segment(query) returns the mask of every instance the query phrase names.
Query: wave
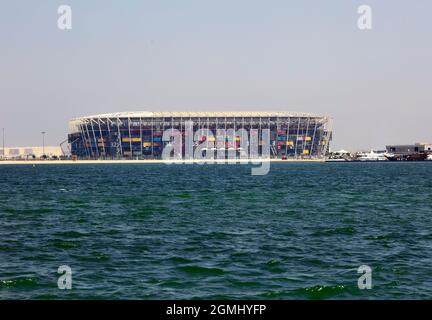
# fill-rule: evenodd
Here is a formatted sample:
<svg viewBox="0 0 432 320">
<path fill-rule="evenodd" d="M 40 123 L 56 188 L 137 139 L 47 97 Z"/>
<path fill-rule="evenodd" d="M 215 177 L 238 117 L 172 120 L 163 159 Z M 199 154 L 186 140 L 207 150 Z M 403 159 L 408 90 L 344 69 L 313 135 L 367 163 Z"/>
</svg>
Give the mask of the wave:
<svg viewBox="0 0 432 320">
<path fill-rule="evenodd" d="M 295 291 L 296 293 L 304 296 L 308 299 L 326 299 L 335 297 L 341 294 L 346 291 L 348 290 L 347 286 L 343 285 L 326 286 L 324 285 L 315 285 L 317 286 L 296 289 Z"/>
<path fill-rule="evenodd" d="M 351 227 L 342 227 L 340 228 L 329 229 L 321 230 L 317 231 L 312 234 L 314 236 L 322 236 L 341 235 L 351 235 L 355 234 L 356 231 L 355 228 Z"/>
<path fill-rule="evenodd" d="M 176 268 L 180 270 L 191 274 L 200 274 L 217 275 L 221 275 L 226 273 L 223 269 L 212 267 L 206 267 L 190 265 L 188 266 L 180 266 Z"/>
<path fill-rule="evenodd" d="M 33 277 L 29 277 L 31 278 L 19 278 L 3 280 L 0 280 L 0 289 L 3 288 L 29 288 L 38 286 L 37 278 Z"/>
</svg>

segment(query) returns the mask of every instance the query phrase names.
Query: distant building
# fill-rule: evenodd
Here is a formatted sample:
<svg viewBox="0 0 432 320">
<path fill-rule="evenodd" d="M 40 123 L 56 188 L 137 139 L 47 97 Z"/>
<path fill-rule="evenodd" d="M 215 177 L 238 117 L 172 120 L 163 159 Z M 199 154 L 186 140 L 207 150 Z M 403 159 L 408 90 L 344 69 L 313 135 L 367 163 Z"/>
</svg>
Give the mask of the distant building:
<svg viewBox="0 0 432 320">
<path fill-rule="evenodd" d="M 396 155 L 405 155 L 419 153 L 431 153 L 432 151 L 432 144 L 430 143 L 414 143 L 416 144 L 408 145 L 392 145 L 386 146 L 386 150 L 388 153 L 392 153 Z"/>
<path fill-rule="evenodd" d="M 3 148 L 0 148 L 0 159 L 24 159 L 41 158 L 45 152 L 46 157 L 55 157 L 53 156 L 59 157 L 63 155 L 63 152 L 60 146 L 49 146 L 41 147 L 38 146 L 34 147 L 8 147 L 3 150 Z"/>
</svg>

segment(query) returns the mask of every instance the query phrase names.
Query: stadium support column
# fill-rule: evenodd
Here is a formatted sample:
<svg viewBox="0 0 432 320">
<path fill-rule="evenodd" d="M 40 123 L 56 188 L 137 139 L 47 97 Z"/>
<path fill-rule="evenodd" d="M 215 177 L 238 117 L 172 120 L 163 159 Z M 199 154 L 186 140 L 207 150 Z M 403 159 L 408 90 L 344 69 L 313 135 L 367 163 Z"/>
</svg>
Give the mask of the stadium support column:
<svg viewBox="0 0 432 320">
<path fill-rule="evenodd" d="M 182 138 L 182 148 L 181 153 L 182 159 L 184 159 L 183 152 L 183 148 L 184 150 L 183 146 L 185 145 L 185 135 L 183 133 L 183 117 L 180 117 L 179 127 L 181 136 Z"/>
<path fill-rule="evenodd" d="M 91 119 L 90 121 L 92 132 L 93 137 L 95 145 L 96 153 L 96 157 L 99 158 L 99 154 L 98 145 L 95 133 L 93 124 L 94 120 L 95 119 Z"/>
<path fill-rule="evenodd" d="M 154 140 L 153 142 L 154 136 L 154 119 L 152 116 L 151 121 L 151 154 L 153 160 L 154 158 Z"/>
<path fill-rule="evenodd" d="M 268 117 L 267 120 L 267 128 L 269 131 L 269 145 L 270 143 L 269 148 L 271 149 L 271 124 L 270 117 Z M 270 159 L 271 157 L 271 151 L 270 152 Z M 277 156 L 276 157 L 277 159 Z"/>
<path fill-rule="evenodd" d="M 301 119 L 302 118 L 298 117 L 298 124 L 296 136 L 295 151 L 295 158 L 298 158 L 297 145 L 298 147 L 299 134 Z"/>
<path fill-rule="evenodd" d="M 103 152 L 104 156 L 106 156 L 106 152 L 104 139 L 101 128 L 100 123 L 101 120 L 99 116 L 98 118 L 98 122 L 100 137 L 102 144 Z"/>
<path fill-rule="evenodd" d="M 263 141 L 262 136 L 263 138 L 262 127 L 262 119 L 260 115 L 259 118 L 259 137 L 261 137 L 261 151 L 260 156 L 262 159 L 263 153 L 262 155 L 263 151 Z M 260 142 L 260 139 L 259 140 Z M 259 143 L 258 144 L 259 146 Z"/>
<path fill-rule="evenodd" d="M 306 132 L 306 136 L 304 136 L 302 141 L 303 143 L 303 150 L 302 155 L 306 154 L 305 153 L 307 142 L 306 144 L 307 140 L 306 141 L 305 137 L 308 137 L 309 125 L 310 121 L 310 117 L 308 117 L 307 121 Z"/>
<path fill-rule="evenodd" d="M 88 127 L 88 120 L 85 120 L 85 126 L 88 140 L 89 140 L 88 142 L 90 143 L 91 157 L 95 158 L 94 157 L 94 151 L 92 146 L 91 139 Z"/>
<path fill-rule="evenodd" d="M 290 121 L 291 117 L 287 117 L 288 122 L 287 127 L 287 133 L 285 145 L 285 155 L 288 160 L 288 147 L 290 131 L 289 132 L 290 128 Z"/>
<path fill-rule="evenodd" d="M 120 127 L 120 120 L 117 116 L 117 123 L 118 137 L 118 141 L 120 149 L 120 156 L 123 157 L 122 141 Z"/>
<path fill-rule="evenodd" d="M 242 116 L 242 134 L 240 148 L 244 147 L 241 144 L 243 143 L 246 148 L 248 149 L 244 150 L 241 149 L 239 155 L 241 160 L 242 158 L 245 153 L 247 154 L 247 158 L 249 158 L 249 150 L 250 140 L 250 136 L 246 129 L 245 128 L 245 123 L 244 116 Z M 247 145 L 243 142 L 246 138 L 247 140 Z M 244 137 L 245 133 L 246 131 L 246 137 Z"/>
<path fill-rule="evenodd" d="M 229 158 L 229 155 L 227 145 L 228 145 L 227 142 L 228 137 L 227 132 L 227 118 L 225 115 L 224 120 L 224 130 L 225 128 L 224 137 L 224 142 L 223 149 L 224 147 L 225 158 Z"/>
<path fill-rule="evenodd" d="M 89 158 L 91 157 L 90 151 L 88 149 L 88 145 L 87 140 L 85 136 L 85 134 L 82 123 L 80 122 L 79 124 L 80 132 L 84 147 Z"/>
<path fill-rule="evenodd" d="M 172 115 L 171 118 L 171 133 L 170 142 L 171 144 L 171 139 L 173 139 L 174 133 L 174 121 Z M 174 157 L 176 157 L 175 152 L 174 150 L 173 154 L 174 152 Z"/>
<path fill-rule="evenodd" d="M 184 132 L 184 159 L 189 161 L 189 160 L 193 161 L 194 157 L 194 121 L 193 121 L 191 116 L 189 116 L 189 119 L 185 121 Z"/>
<path fill-rule="evenodd" d="M 109 138 L 108 140 L 110 144 L 108 148 L 109 148 L 109 153 L 111 157 L 112 158 L 113 158 L 112 153 L 111 135 L 110 127 L 112 123 L 112 122 L 108 117 L 104 120 L 106 120 L 107 129 L 108 133 L 108 138 Z"/>
<path fill-rule="evenodd" d="M 313 152 L 313 148 L 315 143 L 315 139 L 317 127 L 318 123 L 317 118 L 314 118 L 315 124 L 313 136 L 312 141 L 310 153 L 310 154 L 312 158 Z"/>
<path fill-rule="evenodd" d="M 130 128 L 130 124 L 131 120 L 129 116 L 128 119 L 128 135 L 129 139 L 130 151 L 130 156 L 132 160 L 133 157 L 132 142 L 131 132 Z"/>
<path fill-rule="evenodd" d="M 162 122 L 162 136 L 165 130 L 165 116 L 163 116 L 162 118 L 161 116 Z M 161 145 L 160 149 L 161 148 L 158 156 L 159 156 L 160 159 L 162 156 L 161 152 L 165 146 L 163 140 L 162 142 L 162 138 L 160 143 Z"/>
<path fill-rule="evenodd" d="M 276 118 L 276 137 L 275 139 L 276 143 L 275 141 L 276 145 L 275 148 L 276 152 L 275 156 L 277 157 L 278 153 L 279 143 L 279 138 L 280 122 L 280 118 L 278 115 Z"/>
<path fill-rule="evenodd" d="M 141 146 L 140 147 L 141 159 L 143 159 L 143 140 L 142 125 L 142 119 L 140 115 L 140 142 Z"/>
<path fill-rule="evenodd" d="M 207 147 L 206 154 L 206 158 L 209 152 L 209 117 L 207 117 L 206 125 L 207 127 L 205 133 L 206 131 L 206 149 Z"/>
</svg>

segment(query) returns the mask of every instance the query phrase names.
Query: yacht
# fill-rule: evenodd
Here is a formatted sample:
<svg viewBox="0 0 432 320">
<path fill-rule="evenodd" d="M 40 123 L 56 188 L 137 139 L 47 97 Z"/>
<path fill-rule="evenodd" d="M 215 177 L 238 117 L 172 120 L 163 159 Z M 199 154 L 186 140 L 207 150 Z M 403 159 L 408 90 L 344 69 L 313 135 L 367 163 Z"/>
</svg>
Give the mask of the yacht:
<svg viewBox="0 0 432 320">
<path fill-rule="evenodd" d="M 358 158 L 356 159 L 359 161 L 388 161 L 388 158 L 387 158 L 385 153 L 377 153 L 372 150 L 368 153 L 366 152 L 360 153 Z"/>
</svg>

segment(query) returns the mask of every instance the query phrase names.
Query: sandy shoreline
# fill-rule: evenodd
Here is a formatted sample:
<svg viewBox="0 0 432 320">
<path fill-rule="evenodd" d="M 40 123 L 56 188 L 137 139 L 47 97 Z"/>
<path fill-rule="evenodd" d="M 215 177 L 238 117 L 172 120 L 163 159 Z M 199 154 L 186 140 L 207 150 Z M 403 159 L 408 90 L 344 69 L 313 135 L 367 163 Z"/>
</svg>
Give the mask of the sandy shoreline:
<svg viewBox="0 0 432 320">
<path fill-rule="evenodd" d="M 196 160 L 189 161 L 181 160 L 176 160 L 171 162 L 164 160 L 78 160 L 74 161 L 70 160 L 7 160 L 3 161 L 0 161 L 0 165 L 63 165 L 96 164 L 170 164 L 189 164 L 193 163 L 200 164 L 206 163 L 206 161 Z M 269 162 L 273 163 L 277 162 L 282 163 L 305 162 L 324 162 L 324 159 L 292 159 L 288 160 L 274 159 L 256 159 L 252 160 L 242 160 L 246 163 L 258 164 L 262 162 Z M 227 163 L 231 164 L 236 163 L 241 164 L 240 160 L 212 160 L 212 164 L 216 163 L 219 164 Z"/>
</svg>

